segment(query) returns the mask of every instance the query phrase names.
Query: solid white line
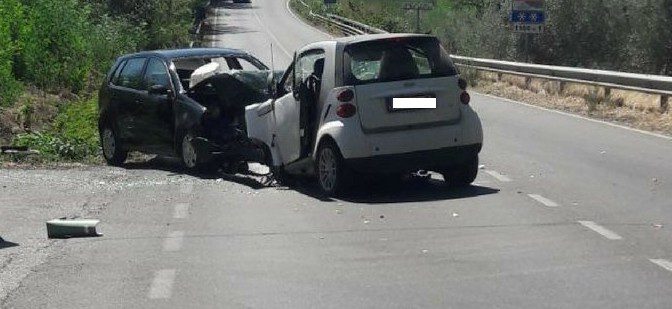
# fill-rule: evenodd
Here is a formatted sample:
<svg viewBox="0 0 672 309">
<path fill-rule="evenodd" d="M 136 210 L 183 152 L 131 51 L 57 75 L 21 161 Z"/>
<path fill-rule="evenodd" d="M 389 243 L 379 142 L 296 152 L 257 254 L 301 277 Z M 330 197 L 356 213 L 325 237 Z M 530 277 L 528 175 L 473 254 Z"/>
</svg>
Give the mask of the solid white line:
<svg viewBox="0 0 672 309">
<path fill-rule="evenodd" d="M 253 13 L 259 23 L 266 33 L 276 42 L 278 47 L 285 53 L 287 57 L 292 58 L 293 58 L 291 53 L 283 46 L 275 35 L 270 32 L 266 26 L 265 26 L 256 12 Z"/>
<path fill-rule="evenodd" d="M 494 178 L 501 182 L 510 182 L 512 181 L 509 177 L 499 173 L 495 171 L 489 170 L 485 170 L 484 172 L 488 174 Z"/>
<path fill-rule="evenodd" d="M 176 273 L 176 269 L 164 269 L 156 272 L 154 278 L 152 282 L 148 296 L 151 299 L 167 299 L 171 297 L 173 284 L 175 279 Z"/>
<path fill-rule="evenodd" d="M 543 107 L 510 99 L 487 94 L 477 93 L 479 95 L 485 96 L 490 98 L 504 101 L 542 110 L 551 112 L 571 117 L 588 121 L 605 125 L 635 132 L 642 134 L 660 138 L 672 141 L 672 136 L 669 136 L 634 128 L 609 122 L 607 121 L 595 119 L 579 115 L 561 111 Z"/>
<path fill-rule="evenodd" d="M 179 203 L 175 205 L 173 216 L 174 219 L 184 219 L 188 216 L 189 212 L 190 204 L 188 203 Z"/>
<path fill-rule="evenodd" d="M 592 221 L 578 221 L 580 224 L 596 232 L 606 238 L 610 240 L 619 240 L 623 238 L 617 234 L 616 233 L 605 228 L 599 225 Z"/>
<path fill-rule="evenodd" d="M 173 231 L 164 239 L 163 248 L 164 251 L 169 252 L 173 252 L 178 251 L 181 249 L 184 238 L 185 233 L 182 231 Z"/>
<path fill-rule="evenodd" d="M 670 260 L 662 259 L 649 259 L 651 262 L 667 270 L 668 271 L 672 272 L 672 262 L 668 261 Z"/>
<path fill-rule="evenodd" d="M 325 35 L 329 38 L 333 38 L 333 35 L 330 34 L 314 26 L 309 24 L 296 15 L 291 9 L 290 4 L 290 0 L 287 0 L 286 3 L 286 8 L 287 10 L 293 17 L 295 19 L 307 26 L 313 28 L 321 33 Z"/>
<path fill-rule="evenodd" d="M 544 205 L 548 207 L 558 207 L 559 205 L 555 202 L 538 194 L 528 194 L 529 197 Z"/>
</svg>

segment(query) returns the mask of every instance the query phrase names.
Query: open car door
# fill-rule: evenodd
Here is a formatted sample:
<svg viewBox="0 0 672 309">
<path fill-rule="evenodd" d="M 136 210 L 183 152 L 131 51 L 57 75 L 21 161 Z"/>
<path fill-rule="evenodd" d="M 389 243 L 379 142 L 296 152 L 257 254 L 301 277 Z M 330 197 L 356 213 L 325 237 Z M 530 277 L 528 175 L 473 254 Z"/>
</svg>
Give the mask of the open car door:
<svg viewBox="0 0 672 309">
<path fill-rule="evenodd" d="M 273 116 L 275 119 L 274 138 L 273 143 L 278 149 L 280 155 L 282 166 L 300 159 L 300 142 L 301 138 L 300 129 L 300 105 L 299 100 L 295 97 L 294 86 L 294 66 L 292 65 L 286 72 L 279 86 L 279 91 L 285 94 L 274 101 Z"/>
</svg>

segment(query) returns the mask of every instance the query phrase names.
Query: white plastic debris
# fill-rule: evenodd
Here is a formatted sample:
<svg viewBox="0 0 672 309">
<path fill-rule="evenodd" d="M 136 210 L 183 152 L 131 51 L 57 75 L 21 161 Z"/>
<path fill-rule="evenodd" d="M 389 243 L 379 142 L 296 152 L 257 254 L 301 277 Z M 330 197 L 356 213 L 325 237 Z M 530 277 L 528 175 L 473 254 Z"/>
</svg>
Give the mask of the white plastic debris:
<svg viewBox="0 0 672 309">
<path fill-rule="evenodd" d="M 427 254 L 429 250 L 425 249 L 423 249 L 420 251 L 424 254 Z"/>
<path fill-rule="evenodd" d="M 452 217 L 459 217 L 459 214 L 454 212 L 452 213 Z"/>
<path fill-rule="evenodd" d="M 365 224 L 369 224 L 370 222 L 370 220 L 366 219 L 364 219 L 363 223 Z"/>
<path fill-rule="evenodd" d="M 479 167 L 477 168 L 481 169 L 485 169 L 485 165 L 479 165 Z"/>
</svg>

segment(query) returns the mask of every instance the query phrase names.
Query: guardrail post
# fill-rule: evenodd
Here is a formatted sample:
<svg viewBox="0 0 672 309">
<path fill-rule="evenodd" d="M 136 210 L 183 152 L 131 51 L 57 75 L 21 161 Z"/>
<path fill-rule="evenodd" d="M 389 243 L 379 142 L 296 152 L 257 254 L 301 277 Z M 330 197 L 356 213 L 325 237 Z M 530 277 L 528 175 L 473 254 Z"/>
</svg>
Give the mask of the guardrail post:
<svg viewBox="0 0 672 309">
<path fill-rule="evenodd" d="M 661 95 L 660 100 L 660 105 L 661 113 L 665 113 L 668 111 L 669 105 L 669 96 L 667 95 Z"/>
<path fill-rule="evenodd" d="M 531 84 L 532 78 L 530 77 L 525 77 L 525 88 L 528 89 L 529 89 Z"/>
<path fill-rule="evenodd" d="M 604 93 L 605 99 L 608 99 L 611 95 L 611 88 L 607 87 L 604 88 Z"/>
<path fill-rule="evenodd" d="M 498 82 L 502 80 L 503 76 L 503 74 L 501 73 L 497 73 L 497 80 Z"/>
<path fill-rule="evenodd" d="M 559 82 L 559 87 L 558 94 L 563 94 L 565 90 L 566 86 L 566 82 L 562 81 Z"/>
</svg>

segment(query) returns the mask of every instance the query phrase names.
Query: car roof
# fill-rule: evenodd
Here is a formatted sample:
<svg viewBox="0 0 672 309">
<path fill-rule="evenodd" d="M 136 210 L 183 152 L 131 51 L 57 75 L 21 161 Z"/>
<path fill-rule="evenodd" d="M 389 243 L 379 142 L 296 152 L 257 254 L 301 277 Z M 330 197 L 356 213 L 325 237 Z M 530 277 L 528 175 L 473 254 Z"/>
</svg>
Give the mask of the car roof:
<svg viewBox="0 0 672 309">
<path fill-rule="evenodd" d="M 238 49 L 222 48 L 186 48 L 182 49 L 170 49 L 146 51 L 130 54 L 122 56 L 121 58 L 127 58 L 143 56 L 158 56 L 165 59 L 188 58 L 194 57 L 219 56 L 245 56 L 250 55 L 246 52 Z"/>
<path fill-rule="evenodd" d="M 429 38 L 436 38 L 435 36 L 423 34 L 403 33 L 385 33 L 381 34 L 373 34 L 359 35 L 344 37 L 337 38 L 333 40 L 341 44 L 347 44 L 345 45 L 356 43 L 385 39 L 398 38 L 424 37 Z"/>
</svg>

